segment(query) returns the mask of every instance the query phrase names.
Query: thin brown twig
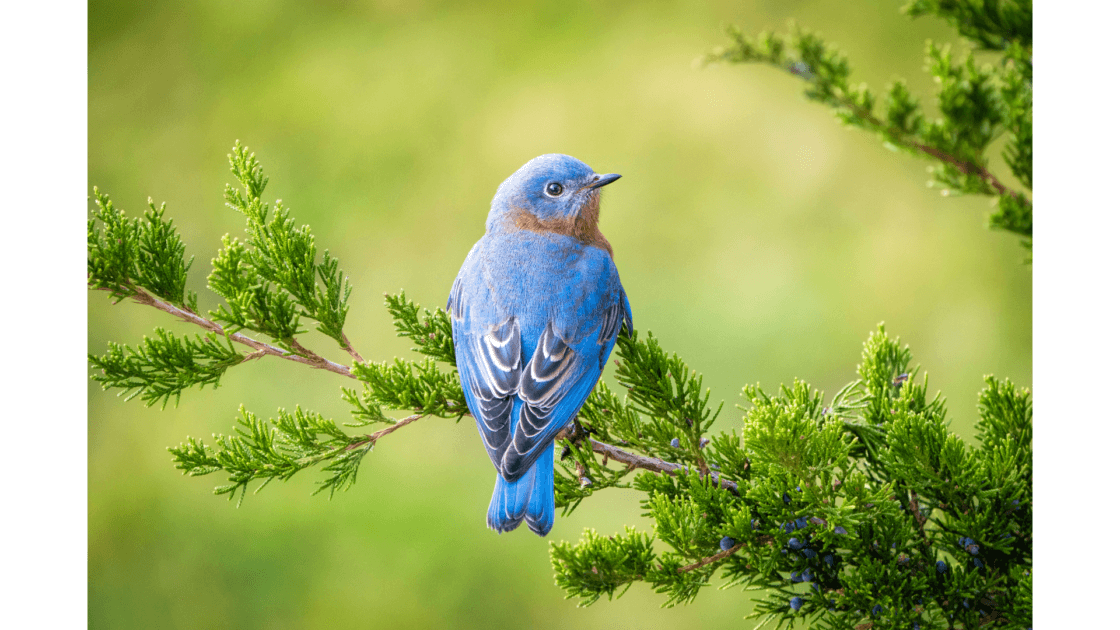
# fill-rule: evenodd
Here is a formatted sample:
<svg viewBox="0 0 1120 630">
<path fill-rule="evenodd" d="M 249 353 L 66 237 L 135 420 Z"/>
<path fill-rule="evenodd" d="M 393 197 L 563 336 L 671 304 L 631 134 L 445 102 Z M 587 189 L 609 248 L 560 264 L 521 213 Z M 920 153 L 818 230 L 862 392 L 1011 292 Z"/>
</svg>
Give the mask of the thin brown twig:
<svg viewBox="0 0 1120 630">
<path fill-rule="evenodd" d="M 1028 205 L 1032 205 L 1021 193 L 1006 186 L 984 166 L 965 159 L 959 158 L 947 152 L 906 137 L 877 117 L 869 110 L 858 105 L 849 99 L 834 95 L 829 95 L 833 103 L 847 108 L 875 128 L 888 134 L 895 143 L 924 153 L 934 158 L 951 165 L 965 175 L 976 174 L 1000 195 L 1009 195 L 1019 199 Z M 769 61 L 770 64 L 788 71 L 790 66 L 781 62 Z M 813 82 L 813 78 L 798 72 L 793 72 L 808 82 Z"/>
<path fill-rule="evenodd" d="M 726 550 L 718 553 L 712 556 L 703 559 L 695 563 L 678 568 L 677 572 L 680 573 L 688 572 L 709 564 L 720 561 L 730 556 L 745 545 L 747 543 L 739 543 Z"/>
<path fill-rule="evenodd" d="M 673 475 L 677 474 L 682 471 L 687 471 L 687 467 L 683 465 L 664 461 L 656 458 L 635 454 L 590 438 L 581 438 L 591 444 L 593 451 L 626 465 L 631 468 L 640 468 L 654 472 Z M 721 478 L 717 473 L 708 473 L 714 484 L 718 482 L 721 488 L 737 492 L 738 486 L 735 482 Z M 570 439 L 574 437 L 573 428 L 569 426 L 558 434 L 556 439 Z"/>
<path fill-rule="evenodd" d="M 614 446 L 592 439 L 588 439 L 592 446 L 593 451 L 605 455 L 611 459 L 634 467 L 661 473 L 674 475 L 680 472 L 686 472 L 690 469 L 684 465 L 668 462 L 655 458 L 631 453 Z M 735 482 L 722 478 L 717 474 L 709 474 L 714 483 L 718 482 L 722 488 L 737 491 L 738 487 Z"/>
<path fill-rule="evenodd" d="M 357 362 L 361 363 L 365 362 L 361 355 L 355 350 L 345 333 L 346 332 L 340 331 L 341 338 L 344 344 L 344 348 Z"/>
<path fill-rule="evenodd" d="M 218 323 L 200 316 L 190 310 L 176 306 L 154 296 L 140 288 L 134 288 L 135 293 L 129 297 L 141 304 L 148 305 L 168 313 L 186 322 L 194 324 L 223 337 L 256 350 L 243 358 L 243 362 L 266 354 L 297 362 L 318 369 L 322 369 L 352 378 L 356 378 L 347 367 L 324 358 L 304 348 L 293 340 L 292 345 L 300 351 L 297 353 L 257 340 L 237 332 L 228 332 Z"/>
<path fill-rule="evenodd" d="M 908 506 L 911 513 L 914 517 L 917 523 L 917 529 L 923 541 L 928 543 L 924 527 L 927 520 L 927 517 L 922 514 L 920 510 L 920 506 L 918 502 L 918 496 L 916 492 L 910 490 L 909 495 L 909 501 Z"/>
<path fill-rule="evenodd" d="M 903 136 L 900 132 L 894 130 L 868 110 L 857 105 L 847 98 L 832 97 L 839 103 L 850 109 L 861 118 L 879 130 L 887 133 L 896 144 L 903 145 L 922 152 L 934 158 L 949 164 L 965 175 L 975 174 L 979 176 L 983 181 L 996 190 L 999 195 L 1009 195 L 1017 198 L 1030 205 L 1030 201 L 1024 199 L 1020 193 L 1006 186 L 984 166 L 955 156 L 942 150 Z"/>
<path fill-rule="evenodd" d="M 425 417 L 428 414 L 414 414 L 398 421 L 391 426 L 366 436 L 362 440 L 352 443 L 344 448 L 345 452 L 367 445 L 373 446 L 376 442 L 380 438 L 390 434 L 403 427 Z"/>
<path fill-rule="evenodd" d="M 712 476 L 711 472 L 705 458 L 704 458 L 702 454 L 698 454 L 698 465 L 702 474 L 706 476 Z M 714 480 L 719 478 L 717 476 L 713 476 Z"/>
<path fill-rule="evenodd" d="M 256 350 L 248 354 L 243 357 L 242 362 L 246 362 L 250 360 L 258 359 L 266 355 L 265 351 L 260 350 Z"/>
</svg>

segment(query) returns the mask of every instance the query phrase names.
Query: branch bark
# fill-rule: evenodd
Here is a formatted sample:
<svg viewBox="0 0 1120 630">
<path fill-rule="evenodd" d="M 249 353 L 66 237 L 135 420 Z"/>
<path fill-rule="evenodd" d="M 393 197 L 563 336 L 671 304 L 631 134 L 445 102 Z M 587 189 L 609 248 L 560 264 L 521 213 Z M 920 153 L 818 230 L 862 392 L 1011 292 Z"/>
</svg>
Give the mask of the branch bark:
<svg viewBox="0 0 1120 630">
<path fill-rule="evenodd" d="M 318 369 L 322 369 L 352 378 L 356 378 L 347 367 L 324 358 L 301 346 L 293 340 L 293 347 L 299 349 L 297 353 L 252 338 L 237 332 L 228 332 L 218 323 L 200 316 L 190 310 L 176 306 L 158 298 L 139 288 L 133 288 L 137 292 L 130 297 L 138 303 L 153 307 L 170 314 L 185 322 L 197 325 L 209 331 L 235 342 L 252 348 L 254 352 L 244 357 L 242 362 L 268 355 L 276 356 Z"/>
<path fill-rule="evenodd" d="M 683 471 L 687 472 L 688 467 L 683 465 L 664 461 L 656 458 L 635 454 L 607 444 L 588 438 L 584 438 L 591 444 L 594 452 L 604 455 L 613 460 L 626 464 L 632 468 L 640 468 L 654 472 L 673 475 Z M 737 493 L 738 489 L 737 483 L 726 479 L 722 479 L 718 473 L 708 473 L 714 485 L 718 484 L 721 488 Z M 565 429 L 557 438 L 568 437 Z"/>
<path fill-rule="evenodd" d="M 908 509 L 916 521 L 917 529 L 923 541 L 929 544 L 924 530 L 924 526 L 928 518 L 921 513 L 920 506 L 917 493 L 913 491 L 909 491 Z"/>
<path fill-rule="evenodd" d="M 350 341 L 344 332 L 340 330 L 341 337 L 344 344 L 344 348 L 356 362 L 363 363 L 365 362 L 361 355 L 354 349 Z"/>
<path fill-rule="evenodd" d="M 835 98 L 837 103 L 847 108 L 878 130 L 889 135 L 893 142 L 924 153 L 936 159 L 951 165 L 965 175 L 975 174 L 996 191 L 998 195 L 1008 195 L 1021 199 L 1030 206 L 1030 203 L 1020 193 L 1007 187 L 994 176 L 986 167 L 955 156 L 938 148 L 927 145 L 917 140 L 905 137 L 901 134 L 893 130 L 884 122 L 875 116 L 869 111 L 844 98 Z"/>
<path fill-rule="evenodd" d="M 738 543 L 725 551 L 722 551 L 712 556 L 703 559 L 695 563 L 678 568 L 678 573 L 682 573 L 694 570 L 712 563 L 720 561 L 730 556 L 743 547 L 747 543 Z"/>
<path fill-rule="evenodd" d="M 376 442 L 380 438 L 390 434 L 403 427 L 425 417 L 428 414 L 415 414 L 400 420 L 389 427 L 368 435 L 361 440 L 354 442 L 347 446 L 344 450 L 348 451 L 356 449 L 366 445 L 374 446 Z"/>
</svg>

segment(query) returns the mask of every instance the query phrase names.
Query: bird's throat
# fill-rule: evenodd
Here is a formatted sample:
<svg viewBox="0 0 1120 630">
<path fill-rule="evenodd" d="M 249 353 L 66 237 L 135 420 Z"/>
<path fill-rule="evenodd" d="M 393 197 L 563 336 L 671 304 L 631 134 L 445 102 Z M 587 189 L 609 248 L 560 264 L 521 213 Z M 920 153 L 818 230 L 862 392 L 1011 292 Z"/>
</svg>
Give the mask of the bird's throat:
<svg viewBox="0 0 1120 630">
<path fill-rule="evenodd" d="M 551 232 L 571 237 L 586 245 L 597 247 L 604 250 L 613 258 L 613 249 L 598 227 L 600 194 L 592 194 L 584 205 L 574 217 L 553 219 L 540 219 L 525 208 L 514 208 L 508 224 L 514 230 L 525 230 L 537 233 Z"/>
</svg>

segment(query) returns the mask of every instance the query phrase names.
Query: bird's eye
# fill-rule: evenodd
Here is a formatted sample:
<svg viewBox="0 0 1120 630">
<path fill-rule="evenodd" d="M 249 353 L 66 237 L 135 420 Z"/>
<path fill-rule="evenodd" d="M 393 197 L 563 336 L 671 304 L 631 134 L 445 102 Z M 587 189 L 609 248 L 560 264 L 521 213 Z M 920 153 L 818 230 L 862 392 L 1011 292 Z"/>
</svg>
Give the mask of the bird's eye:
<svg viewBox="0 0 1120 630">
<path fill-rule="evenodd" d="M 553 197 L 558 197 L 564 191 L 561 185 L 555 182 L 553 182 L 546 185 L 545 192 L 549 195 Z"/>
</svg>

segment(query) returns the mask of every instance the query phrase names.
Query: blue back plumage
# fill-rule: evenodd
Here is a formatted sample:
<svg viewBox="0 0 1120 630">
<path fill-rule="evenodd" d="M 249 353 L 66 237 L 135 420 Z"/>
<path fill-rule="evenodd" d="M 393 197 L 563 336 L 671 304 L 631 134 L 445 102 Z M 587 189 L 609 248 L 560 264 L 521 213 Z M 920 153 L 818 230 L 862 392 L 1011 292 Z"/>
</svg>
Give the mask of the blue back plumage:
<svg viewBox="0 0 1120 630">
<path fill-rule="evenodd" d="M 573 420 L 599 378 L 621 328 L 632 329 L 630 308 L 615 267 L 610 246 L 597 227 L 601 187 L 618 179 L 618 175 L 600 175 L 571 156 L 549 154 L 531 160 L 500 185 L 492 203 L 484 237 L 473 247 L 453 285 L 448 304 L 461 384 L 485 447 L 498 473 L 487 521 L 498 532 L 513 530 L 525 519 L 531 530 L 543 536 L 550 530 L 554 519 L 552 442 L 558 432 Z"/>
</svg>

